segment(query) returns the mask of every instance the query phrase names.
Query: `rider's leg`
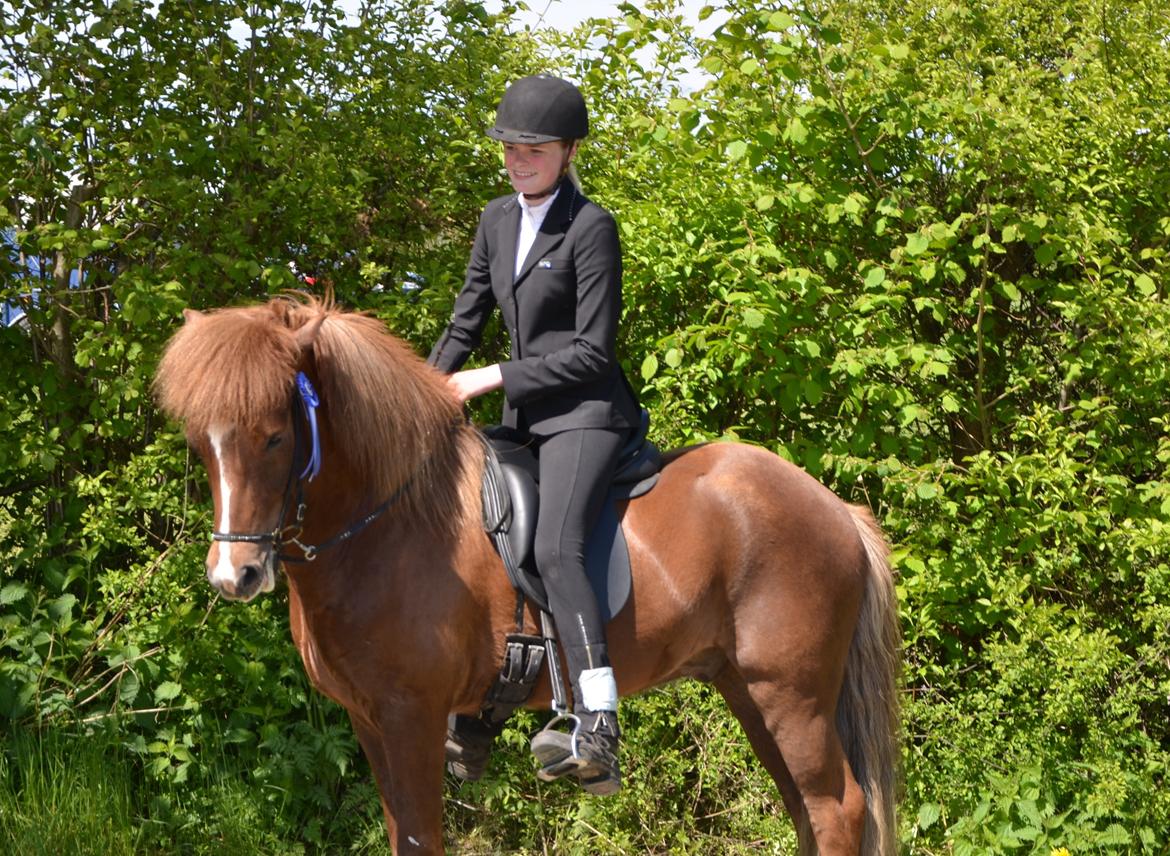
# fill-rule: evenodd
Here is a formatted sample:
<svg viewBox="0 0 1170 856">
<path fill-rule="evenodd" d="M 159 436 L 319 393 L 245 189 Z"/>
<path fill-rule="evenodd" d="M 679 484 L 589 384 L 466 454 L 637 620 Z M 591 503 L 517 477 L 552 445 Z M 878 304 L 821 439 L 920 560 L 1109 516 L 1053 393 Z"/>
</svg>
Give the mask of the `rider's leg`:
<svg viewBox="0 0 1170 856">
<path fill-rule="evenodd" d="M 576 768 L 564 770 L 578 776 L 591 793 L 613 793 L 621 782 L 616 757 L 618 743 L 616 682 L 610 665 L 600 611 L 585 572 L 585 549 L 587 538 L 601 511 L 626 432 L 604 429 L 575 429 L 543 438 L 539 452 L 541 496 L 536 535 L 535 558 L 544 582 L 573 685 L 574 711 L 582 723 L 577 735 Z M 557 761 L 557 738 L 549 733 L 532 744 L 542 762 Z M 571 754 L 572 747 L 566 743 L 559 755 Z"/>
</svg>

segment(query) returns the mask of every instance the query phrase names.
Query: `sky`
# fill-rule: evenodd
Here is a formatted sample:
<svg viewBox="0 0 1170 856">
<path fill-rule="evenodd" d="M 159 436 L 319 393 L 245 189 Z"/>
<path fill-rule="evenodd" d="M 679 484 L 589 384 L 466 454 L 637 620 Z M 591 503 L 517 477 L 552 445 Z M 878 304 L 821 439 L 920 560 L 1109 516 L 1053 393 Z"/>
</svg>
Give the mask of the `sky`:
<svg viewBox="0 0 1170 856">
<path fill-rule="evenodd" d="M 547 28 L 569 31 L 588 18 L 597 17 L 609 18 L 618 15 L 619 0 L 521 0 L 530 8 L 516 12 L 513 19 L 515 30 Z M 698 21 L 699 11 L 712 0 L 680 0 L 679 6 L 684 19 L 699 36 L 709 36 L 718 24 L 725 20 L 726 14 L 714 13 L 704 21 Z M 706 81 L 705 74 L 697 67 L 683 74 L 679 82 L 685 91 L 699 90 Z M 360 0 L 339 0 L 338 4 L 352 20 L 356 20 Z M 241 18 L 230 32 L 232 36 L 242 43 L 248 39 L 248 31 Z M 484 6 L 491 12 L 498 12 L 503 5 L 503 0 L 485 0 Z M 644 6 L 643 0 L 626 0 L 638 8 Z M 638 56 L 643 61 L 649 58 Z"/>
<path fill-rule="evenodd" d="M 556 29 L 568 30 L 590 17 L 610 17 L 617 14 L 618 0 L 548 0 L 526 0 L 530 10 L 517 13 L 515 20 L 522 26 L 530 26 L 535 29 L 540 26 L 549 26 Z M 704 6 L 709 4 L 709 0 L 682 0 L 681 7 L 685 19 L 695 27 L 708 22 L 698 22 L 698 13 Z M 484 5 L 492 12 L 498 11 L 503 4 L 500 0 L 487 0 Z M 709 27 L 698 30 L 704 35 L 709 34 Z M 633 0 L 633 5 L 640 7 L 644 4 Z"/>
<path fill-rule="evenodd" d="M 619 0 L 525 0 L 529 8 L 516 13 L 513 19 L 517 29 L 549 27 L 567 32 L 588 18 L 599 17 L 606 18 L 618 15 Z M 697 19 L 703 6 L 712 5 L 711 0 L 680 0 L 679 6 L 684 19 L 699 36 L 706 37 L 726 18 L 725 14 L 715 13 L 702 22 Z M 698 90 L 705 82 L 705 74 L 696 67 L 684 74 L 680 82 L 684 90 Z M 485 0 L 484 6 L 491 12 L 499 12 L 504 0 Z M 640 9 L 644 4 L 638 0 L 626 0 Z"/>
</svg>

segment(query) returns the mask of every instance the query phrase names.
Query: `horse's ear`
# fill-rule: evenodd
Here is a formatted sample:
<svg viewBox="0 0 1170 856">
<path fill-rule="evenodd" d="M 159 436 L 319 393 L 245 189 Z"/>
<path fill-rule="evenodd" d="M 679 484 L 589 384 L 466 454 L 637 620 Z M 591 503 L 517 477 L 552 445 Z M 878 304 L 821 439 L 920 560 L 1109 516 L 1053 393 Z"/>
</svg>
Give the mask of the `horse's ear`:
<svg viewBox="0 0 1170 856">
<path fill-rule="evenodd" d="M 291 326 L 290 319 L 292 315 L 291 311 L 292 307 L 289 301 L 279 298 L 274 298 L 268 302 L 267 307 L 272 314 L 278 324 L 285 326 Z"/>
<path fill-rule="evenodd" d="M 205 314 L 197 310 L 189 308 L 183 309 L 184 323 L 188 325 L 193 325 L 201 321 L 205 318 Z"/>
<path fill-rule="evenodd" d="M 322 325 L 326 317 L 325 313 L 320 313 L 314 317 L 295 331 L 295 340 L 301 351 L 306 351 L 312 348 Z"/>
</svg>

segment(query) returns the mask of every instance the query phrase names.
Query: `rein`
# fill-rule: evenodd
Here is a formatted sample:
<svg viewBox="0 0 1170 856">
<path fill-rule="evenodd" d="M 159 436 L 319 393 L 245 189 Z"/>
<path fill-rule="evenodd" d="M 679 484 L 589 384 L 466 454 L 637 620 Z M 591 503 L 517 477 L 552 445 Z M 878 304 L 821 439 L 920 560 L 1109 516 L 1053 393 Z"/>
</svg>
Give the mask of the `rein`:
<svg viewBox="0 0 1170 856">
<path fill-rule="evenodd" d="M 276 528 L 269 532 L 255 533 L 212 532 L 212 541 L 221 542 L 271 543 L 278 559 L 285 562 L 313 562 L 320 552 L 355 536 L 395 504 L 410 488 L 414 480 L 413 476 L 391 494 L 389 498 L 339 533 L 316 545 L 303 543 L 300 539 L 307 510 L 304 494 L 304 482 L 313 480 L 321 470 L 321 453 L 316 411 L 319 404 L 319 398 L 307 376 L 302 372 L 297 372 L 296 387 L 311 432 L 309 460 L 297 476 L 298 463 L 302 453 L 303 431 L 301 424 L 294 413 L 294 450 Z M 286 527 L 281 525 L 286 517 L 295 492 L 296 508 L 294 522 Z M 300 557 L 280 552 L 287 543 L 302 551 Z"/>
</svg>

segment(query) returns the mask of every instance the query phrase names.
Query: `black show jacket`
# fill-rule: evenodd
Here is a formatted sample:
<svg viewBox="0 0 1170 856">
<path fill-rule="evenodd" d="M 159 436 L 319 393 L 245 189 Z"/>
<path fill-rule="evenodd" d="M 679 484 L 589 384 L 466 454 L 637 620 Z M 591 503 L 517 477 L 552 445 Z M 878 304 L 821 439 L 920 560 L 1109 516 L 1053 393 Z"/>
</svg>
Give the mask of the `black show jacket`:
<svg viewBox="0 0 1170 856">
<path fill-rule="evenodd" d="M 514 276 L 521 210 L 515 193 L 490 201 L 481 216 L 463 288 L 455 303 L 452 320 L 431 351 L 427 362 L 446 373 L 458 370 L 477 345 L 493 307 L 499 306 L 510 337 L 510 360 L 501 364 L 505 396 L 503 424 L 545 435 L 576 428 L 629 428 L 639 424 L 639 408 L 615 356 L 616 332 L 621 309 L 621 256 L 616 224 L 611 214 L 584 197 L 570 181 L 564 179 L 518 275 Z"/>
</svg>

